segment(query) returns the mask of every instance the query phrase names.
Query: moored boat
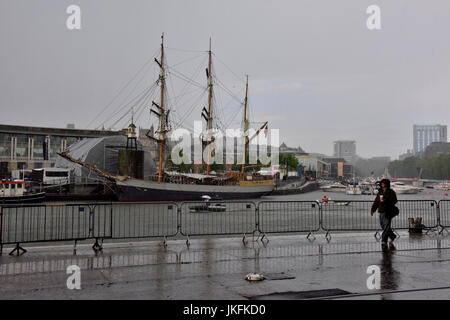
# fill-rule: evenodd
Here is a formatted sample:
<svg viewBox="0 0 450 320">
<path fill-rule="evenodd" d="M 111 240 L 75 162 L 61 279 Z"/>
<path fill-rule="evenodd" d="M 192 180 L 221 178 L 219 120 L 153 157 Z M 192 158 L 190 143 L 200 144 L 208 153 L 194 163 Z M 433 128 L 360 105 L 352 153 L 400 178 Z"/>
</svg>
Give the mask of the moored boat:
<svg viewBox="0 0 450 320">
<path fill-rule="evenodd" d="M 26 190 L 25 186 L 25 182 L 22 180 L 2 180 L 0 183 L 0 204 L 28 203 L 37 202 L 42 201 L 45 197 L 45 192 L 30 193 Z"/>
<path fill-rule="evenodd" d="M 398 181 L 391 183 L 391 188 L 398 194 L 416 194 L 420 192 L 420 188 L 408 185 L 405 184 L 405 183 Z"/>
<path fill-rule="evenodd" d="M 346 192 L 346 186 L 340 183 L 337 182 L 329 185 L 326 185 L 320 188 L 322 191 L 329 192 L 342 192 L 342 193 Z"/>
</svg>

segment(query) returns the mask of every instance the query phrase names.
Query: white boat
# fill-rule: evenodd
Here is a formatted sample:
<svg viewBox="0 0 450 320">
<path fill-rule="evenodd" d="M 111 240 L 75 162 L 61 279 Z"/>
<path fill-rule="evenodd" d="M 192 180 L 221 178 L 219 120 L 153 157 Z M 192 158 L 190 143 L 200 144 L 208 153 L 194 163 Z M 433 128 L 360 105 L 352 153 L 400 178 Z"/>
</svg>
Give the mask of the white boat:
<svg viewBox="0 0 450 320">
<path fill-rule="evenodd" d="M 439 183 L 433 186 L 434 191 L 435 190 L 450 191 L 450 182 L 442 182 L 440 183 Z"/>
<path fill-rule="evenodd" d="M 11 204 L 15 203 L 36 202 L 43 200 L 45 196 L 45 192 L 31 193 L 28 192 L 25 187 L 25 182 L 22 180 L 0 180 L 0 204 Z"/>
<path fill-rule="evenodd" d="M 366 195 L 375 195 L 379 192 L 378 191 L 373 183 L 367 182 L 363 182 L 360 184 L 360 188 L 362 192 L 361 194 Z"/>
<path fill-rule="evenodd" d="M 362 190 L 360 186 L 359 185 L 349 184 L 346 188 L 346 194 L 351 195 L 360 195 L 362 194 Z"/>
<path fill-rule="evenodd" d="M 327 192 L 346 192 L 346 186 L 340 183 L 337 182 L 330 185 L 328 185 L 321 187 L 321 190 Z"/>
<path fill-rule="evenodd" d="M 325 201 L 321 200 L 322 201 L 318 201 L 321 206 L 348 206 L 350 203 L 350 201 L 341 200 L 339 201 L 329 200 Z"/>
<path fill-rule="evenodd" d="M 398 194 L 416 194 L 420 192 L 420 188 L 408 185 L 405 184 L 405 183 L 398 181 L 391 183 L 391 188 Z"/>
</svg>

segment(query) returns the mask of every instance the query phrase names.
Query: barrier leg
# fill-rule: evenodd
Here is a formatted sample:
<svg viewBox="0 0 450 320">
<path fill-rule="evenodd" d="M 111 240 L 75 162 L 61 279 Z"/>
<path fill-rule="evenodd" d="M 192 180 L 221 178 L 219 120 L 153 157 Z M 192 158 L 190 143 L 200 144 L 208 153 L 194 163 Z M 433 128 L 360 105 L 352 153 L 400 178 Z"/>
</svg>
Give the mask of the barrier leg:
<svg viewBox="0 0 450 320">
<path fill-rule="evenodd" d="M 100 242 L 99 243 L 99 238 L 95 238 L 95 242 L 93 246 L 92 247 L 92 248 L 95 252 L 102 251 L 103 247 L 102 248 L 103 243 L 103 239 L 102 238 Z"/>
<path fill-rule="evenodd" d="M 266 244 L 270 241 L 269 240 L 265 233 L 263 233 L 263 236 L 261 238 L 261 242 L 266 243 L 264 244 Z M 264 239 L 266 239 L 266 241 L 264 242 Z"/>
<path fill-rule="evenodd" d="M 14 255 L 15 251 L 17 256 L 18 256 L 22 255 L 28 251 L 22 247 L 21 247 L 19 243 L 16 243 L 16 245 L 14 249 L 9 253 L 9 255 Z"/>
<path fill-rule="evenodd" d="M 375 238 L 377 242 L 379 242 L 381 237 L 380 232 L 378 231 L 376 231 L 374 235 Z"/>
<path fill-rule="evenodd" d="M 316 238 L 312 232 L 310 231 L 307 236 L 307 239 L 311 242 L 313 242 Z M 312 239 L 311 237 L 312 235 Z"/>
<path fill-rule="evenodd" d="M 433 233 L 437 232 L 439 235 L 439 230 L 438 226 L 437 228 L 429 227 L 431 228 L 426 228 L 425 236 L 426 235 L 428 235 L 428 233 L 431 233 L 429 232 Z"/>
<path fill-rule="evenodd" d="M 448 233 L 449 234 L 450 234 L 450 230 L 449 232 L 448 229 L 444 227 L 441 226 L 441 230 L 439 232 L 440 235 L 443 235 L 444 231 Z"/>
<path fill-rule="evenodd" d="M 246 234 L 244 233 L 242 241 L 245 246 L 247 244 L 246 239 Z"/>
<path fill-rule="evenodd" d="M 186 240 L 186 245 L 189 249 L 190 244 L 189 237 L 190 236 L 186 235 L 187 239 Z"/>
</svg>

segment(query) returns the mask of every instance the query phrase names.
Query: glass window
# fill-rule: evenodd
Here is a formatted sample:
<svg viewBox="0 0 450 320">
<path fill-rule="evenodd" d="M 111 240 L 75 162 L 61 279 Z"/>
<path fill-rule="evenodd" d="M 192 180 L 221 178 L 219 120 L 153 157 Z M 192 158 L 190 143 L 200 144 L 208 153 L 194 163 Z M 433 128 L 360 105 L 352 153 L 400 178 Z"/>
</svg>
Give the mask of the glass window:
<svg viewBox="0 0 450 320">
<path fill-rule="evenodd" d="M 57 136 L 51 136 L 50 139 L 50 158 L 54 158 L 57 157 L 57 153 L 62 151 L 61 148 L 61 146 L 62 138 Z"/>
<path fill-rule="evenodd" d="M 43 147 L 45 139 L 45 136 L 36 136 L 32 137 L 34 138 L 33 157 L 36 158 L 43 158 Z"/>
<path fill-rule="evenodd" d="M 48 177 L 66 177 L 68 176 L 68 172 L 66 171 L 46 171 L 45 176 Z"/>
<path fill-rule="evenodd" d="M 16 150 L 16 157 L 28 158 L 28 136 L 26 135 L 17 135 L 16 137 L 17 141 Z"/>
<path fill-rule="evenodd" d="M 0 133 L 0 156 L 6 157 L 10 157 L 11 155 L 11 135 L 9 134 L 4 133 Z"/>
</svg>

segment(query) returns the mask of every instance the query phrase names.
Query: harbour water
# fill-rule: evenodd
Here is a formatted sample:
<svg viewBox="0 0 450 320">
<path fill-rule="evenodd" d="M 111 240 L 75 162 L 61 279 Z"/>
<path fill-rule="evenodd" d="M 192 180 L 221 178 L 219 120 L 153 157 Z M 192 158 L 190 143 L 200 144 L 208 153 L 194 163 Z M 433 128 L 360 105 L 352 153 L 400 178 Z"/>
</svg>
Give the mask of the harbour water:
<svg viewBox="0 0 450 320">
<path fill-rule="evenodd" d="M 244 201 L 251 201 L 257 203 L 260 201 L 313 201 L 320 200 L 326 195 L 330 200 L 348 200 L 355 201 L 360 200 L 369 201 L 375 199 L 375 195 L 348 195 L 343 192 L 325 192 L 320 190 L 299 194 L 283 195 L 270 195 L 255 199 L 241 200 Z M 437 201 L 442 200 L 450 200 L 450 191 L 446 191 L 430 189 L 425 189 L 417 194 L 397 194 L 398 200 L 433 200 Z M 109 202 L 104 200 L 91 200 L 89 201 L 67 201 L 47 202 L 43 202 L 48 204 L 57 203 L 66 203 L 64 204 L 82 203 Z"/>
<path fill-rule="evenodd" d="M 325 195 L 329 198 L 333 200 L 374 200 L 376 195 L 347 195 L 346 193 L 326 192 L 319 190 L 315 191 L 301 194 L 290 195 L 274 196 L 267 196 L 262 198 L 263 200 L 290 201 L 309 201 L 320 200 Z M 446 191 L 430 189 L 425 189 L 417 194 L 397 194 L 397 198 L 400 200 L 433 200 L 437 201 L 442 200 L 450 200 L 450 191 Z"/>
</svg>

